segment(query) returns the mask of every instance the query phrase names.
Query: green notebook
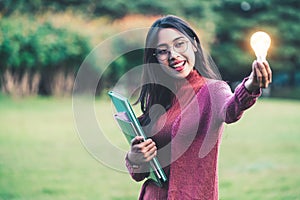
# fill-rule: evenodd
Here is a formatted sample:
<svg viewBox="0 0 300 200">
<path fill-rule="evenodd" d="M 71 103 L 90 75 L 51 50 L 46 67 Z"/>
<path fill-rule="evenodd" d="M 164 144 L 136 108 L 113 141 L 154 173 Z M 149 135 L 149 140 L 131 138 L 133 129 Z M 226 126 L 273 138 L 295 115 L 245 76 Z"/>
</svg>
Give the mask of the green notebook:
<svg viewBox="0 0 300 200">
<path fill-rule="evenodd" d="M 137 135 L 141 136 L 146 139 L 147 138 L 138 120 L 137 119 L 129 102 L 128 99 L 117 93 L 112 91 L 111 90 L 108 94 L 110 97 L 115 107 L 117 112 L 114 116 L 114 117 L 122 131 L 128 142 L 130 144 L 132 139 Z M 150 166 L 151 166 L 149 178 L 153 179 L 156 183 L 157 185 L 161 187 L 163 182 L 167 182 L 167 178 L 162 168 L 156 157 L 150 161 Z"/>
</svg>

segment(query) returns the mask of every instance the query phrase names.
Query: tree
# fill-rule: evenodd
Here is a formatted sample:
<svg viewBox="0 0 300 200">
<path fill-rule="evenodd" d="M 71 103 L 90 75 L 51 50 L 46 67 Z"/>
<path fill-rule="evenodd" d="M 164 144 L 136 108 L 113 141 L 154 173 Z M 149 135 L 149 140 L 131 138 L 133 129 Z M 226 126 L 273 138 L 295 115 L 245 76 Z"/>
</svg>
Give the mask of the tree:
<svg viewBox="0 0 300 200">
<path fill-rule="evenodd" d="M 300 28 L 298 24 L 300 20 L 299 10 L 300 6 L 300 2 L 296 0 L 289 0 L 285 1 L 275 0 L 249 0 L 245 1 L 239 0 L 222 0 L 213 8 L 219 17 L 216 23 L 216 39 L 212 47 L 213 55 L 220 68 L 224 75 L 224 78 L 232 81 L 239 80 L 246 75 L 251 69 L 249 64 L 256 57 L 250 48 L 249 41 L 251 34 L 258 30 L 262 30 L 267 32 L 271 35 L 272 41 L 271 47 L 268 54 L 268 59 L 272 66 L 274 71 L 287 71 L 291 74 L 300 69 L 300 59 L 297 55 L 297 50 L 300 40 L 298 36 L 300 33 Z M 291 78 L 290 84 L 294 85 L 295 81 Z"/>
<path fill-rule="evenodd" d="M 1 19 L 0 24 L 0 85 L 3 93 L 19 96 L 42 94 L 51 95 L 67 95 L 71 94 L 76 71 L 77 71 L 81 62 L 90 49 L 90 44 L 87 38 L 66 28 L 58 28 L 46 21 L 42 22 L 37 21 L 27 16 L 15 16 Z M 22 21 L 19 19 L 22 17 Z"/>
</svg>

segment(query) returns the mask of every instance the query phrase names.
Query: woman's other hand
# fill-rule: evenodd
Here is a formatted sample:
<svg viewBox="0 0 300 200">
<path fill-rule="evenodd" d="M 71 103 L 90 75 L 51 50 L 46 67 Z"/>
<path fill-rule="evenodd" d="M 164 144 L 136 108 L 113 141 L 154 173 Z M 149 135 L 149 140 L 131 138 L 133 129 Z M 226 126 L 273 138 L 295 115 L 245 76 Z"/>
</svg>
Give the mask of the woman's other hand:
<svg viewBox="0 0 300 200">
<path fill-rule="evenodd" d="M 157 148 L 155 143 L 152 139 L 148 139 L 144 141 L 143 137 L 139 136 L 136 136 L 131 142 L 131 148 L 129 152 L 128 153 L 128 157 L 129 161 L 133 164 L 140 165 L 144 164 L 149 161 L 156 156 L 157 152 Z"/>
<path fill-rule="evenodd" d="M 272 81 L 272 72 L 270 67 L 267 61 L 262 62 L 254 61 L 252 65 L 252 71 L 250 75 L 248 80 L 245 82 L 245 86 L 248 91 L 251 92 L 258 90 L 260 88 L 267 88 Z"/>
</svg>

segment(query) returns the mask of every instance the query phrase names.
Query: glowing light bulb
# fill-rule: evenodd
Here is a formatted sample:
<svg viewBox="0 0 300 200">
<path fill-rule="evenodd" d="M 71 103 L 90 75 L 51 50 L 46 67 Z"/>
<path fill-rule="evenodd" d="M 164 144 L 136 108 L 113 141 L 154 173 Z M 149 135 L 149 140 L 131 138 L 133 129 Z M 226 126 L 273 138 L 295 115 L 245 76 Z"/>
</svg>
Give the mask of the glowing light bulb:
<svg viewBox="0 0 300 200">
<path fill-rule="evenodd" d="M 251 36 L 250 42 L 251 46 L 254 51 L 257 58 L 257 61 L 262 62 L 262 61 L 266 61 L 267 52 L 269 48 L 271 43 L 271 39 L 269 35 L 267 33 L 260 31 L 259 31 L 255 33 Z"/>
</svg>

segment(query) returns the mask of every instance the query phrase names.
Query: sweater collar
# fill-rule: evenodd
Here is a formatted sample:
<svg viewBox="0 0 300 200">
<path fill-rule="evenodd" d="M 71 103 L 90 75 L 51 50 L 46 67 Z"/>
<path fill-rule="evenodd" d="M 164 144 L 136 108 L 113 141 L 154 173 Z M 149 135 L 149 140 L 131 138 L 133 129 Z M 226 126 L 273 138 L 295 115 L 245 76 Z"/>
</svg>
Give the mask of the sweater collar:
<svg viewBox="0 0 300 200">
<path fill-rule="evenodd" d="M 184 90 L 186 90 L 192 87 L 194 91 L 194 92 L 198 92 L 201 87 L 202 87 L 204 83 L 204 79 L 199 73 L 196 69 L 193 69 L 189 74 L 188 76 L 183 79 L 178 80 L 176 83 L 176 88 L 177 92 L 184 92 Z"/>
</svg>

